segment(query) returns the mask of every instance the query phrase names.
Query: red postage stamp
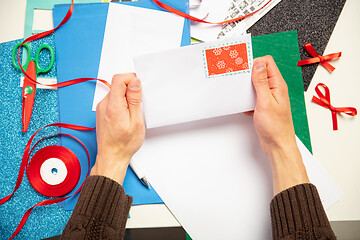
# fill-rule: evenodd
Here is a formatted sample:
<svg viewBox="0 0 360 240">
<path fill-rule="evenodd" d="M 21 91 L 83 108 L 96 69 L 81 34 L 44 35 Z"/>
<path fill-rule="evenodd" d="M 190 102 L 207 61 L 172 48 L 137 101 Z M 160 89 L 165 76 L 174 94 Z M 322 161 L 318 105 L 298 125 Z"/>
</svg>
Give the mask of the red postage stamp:
<svg viewBox="0 0 360 240">
<path fill-rule="evenodd" d="M 223 46 L 216 48 L 211 48 L 204 50 L 205 52 L 206 63 L 205 66 L 208 76 L 221 75 L 229 73 L 235 73 L 250 69 L 249 68 L 248 51 L 246 43 L 240 43 L 238 44 Z"/>
</svg>

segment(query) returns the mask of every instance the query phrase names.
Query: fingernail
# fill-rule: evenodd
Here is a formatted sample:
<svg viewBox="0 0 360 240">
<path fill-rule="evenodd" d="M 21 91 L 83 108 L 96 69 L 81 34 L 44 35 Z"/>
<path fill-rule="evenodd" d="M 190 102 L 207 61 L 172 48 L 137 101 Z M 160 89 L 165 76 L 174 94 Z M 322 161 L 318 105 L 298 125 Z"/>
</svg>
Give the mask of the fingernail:
<svg viewBox="0 0 360 240">
<path fill-rule="evenodd" d="M 140 82 L 136 77 L 135 79 L 131 80 L 128 86 L 130 88 L 128 89 L 135 90 L 139 90 L 140 88 L 141 83 Z"/>
<path fill-rule="evenodd" d="M 266 67 L 266 65 L 264 61 L 260 60 L 258 60 L 257 62 L 256 60 L 255 67 L 257 72 L 259 72 L 263 71 Z"/>
</svg>

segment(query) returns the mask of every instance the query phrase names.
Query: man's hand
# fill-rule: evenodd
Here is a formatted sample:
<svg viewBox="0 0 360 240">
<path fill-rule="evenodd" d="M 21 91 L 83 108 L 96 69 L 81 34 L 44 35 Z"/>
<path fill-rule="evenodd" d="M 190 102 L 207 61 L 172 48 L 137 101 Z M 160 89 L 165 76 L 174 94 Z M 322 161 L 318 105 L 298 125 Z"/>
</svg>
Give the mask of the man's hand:
<svg viewBox="0 0 360 240">
<path fill-rule="evenodd" d="M 141 109 L 141 96 L 142 98 L 141 83 L 134 73 L 114 75 L 110 91 L 104 99 L 97 105 L 96 116 L 96 124 L 98 151 L 96 162 L 91 171 L 91 175 L 102 175 L 110 178 L 122 184 L 125 177 L 127 168 L 132 157 L 136 153 L 143 143 L 145 135 L 145 129 L 143 117 Z"/>
<path fill-rule="evenodd" d="M 293 124 L 287 86 L 271 55 L 255 59 L 252 74 L 252 80 L 257 96 L 257 101 L 254 113 L 254 124 L 263 150 L 270 160 L 272 168 L 274 181 L 274 190 L 276 194 L 288 188 L 297 184 L 304 183 L 309 181 L 303 164 L 301 155 L 297 146 Z"/>
<path fill-rule="evenodd" d="M 280 148 L 289 143 L 295 141 L 295 135 L 292 118 L 287 86 L 272 57 L 270 56 L 264 56 L 266 57 L 259 58 L 254 61 L 254 66 L 252 75 L 252 79 L 257 95 L 257 101 L 254 113 L 254 122 L 257 133 L 258 133 L 261 145 L 266 153 L 270 151 L 274 148 Z"/>
</svg>

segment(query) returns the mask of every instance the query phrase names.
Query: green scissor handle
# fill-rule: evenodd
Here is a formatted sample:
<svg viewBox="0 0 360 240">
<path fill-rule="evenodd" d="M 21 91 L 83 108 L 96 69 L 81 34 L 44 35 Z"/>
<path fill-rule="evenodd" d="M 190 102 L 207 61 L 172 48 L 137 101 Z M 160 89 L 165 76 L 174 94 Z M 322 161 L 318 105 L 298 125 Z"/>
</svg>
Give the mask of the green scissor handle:
<svg viewBox="0 0 360 240">
<path fill-rule="evenodd" d="M 28 65 L 30 61 L 34 61 L 35 63 L 36 71 L 37 75 L 39 73 L 45 73 L 49 71 L 52 67 L 54 63 L 54 52 L 52 48 L 48 45 L 45 44 L 40 46 L 37 50 L 36 54 L 35 59 L 32 59 L 31 56 L 31 50 L 28 44 L 26 43 L 22 45 L 27 49 L 27 58 L 26 63 L 22 66 L 25 71 L 27 70 Z M 44 49 L 48 49 L 50 52 L 51 60 L 50 58 L 50 63 L 48 67 L 44 69 L 40 67 L 39 62 L 39 58 L 40 52 Z M 15 46 L 12 53 L 12 62 L 14 66 L 15 67 L 20 70 L 22 70 L 21 69 L 17 63 L 17 51 L 21 43 L 19 43 L 15 45 Z"/>
<path fill-rule="evenodd" d="M 44 44 L 45 45 L 41 45 L 37 50 L 35 58 L 36 68 L 36 73 L 45 73 L 49 71 L 52 67 L 54 63 L 54 52 L 52 48 L 48 45 Z M 49 66 L 48 67 L 44 69 L 40 67 L 39 62 L 39 58 L 40 52 L 44 49 L 48 49 L 50 52 L 51 57 Z"/>
<path fill-rule="evenodd" d="M 20 70 L 22 70 L 21 69 L 17 63 L 17 51 L 20 45 L 21 45 L 21 41 L 20 43 L 16 44 L 13 50 L 12 55 L 12 63 L 14 66 L 16 68 Z M 27 67 L 29 63 L 31 60 L 31 51 L 29 45 L 25 43 L 25 44 L 22 45 L 27 49 L 27 58 L 26 63 L 22 66 L 25 71 L 27 70 Z"/>
</svg>

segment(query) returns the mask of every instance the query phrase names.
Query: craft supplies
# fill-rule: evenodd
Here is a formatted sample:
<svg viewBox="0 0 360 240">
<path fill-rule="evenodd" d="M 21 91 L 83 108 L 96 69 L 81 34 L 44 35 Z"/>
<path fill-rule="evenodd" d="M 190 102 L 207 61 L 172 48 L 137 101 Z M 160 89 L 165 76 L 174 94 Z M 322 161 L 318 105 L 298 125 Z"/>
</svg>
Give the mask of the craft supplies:
<svg viewBox="0 0 360 240">
<path fill-rule="evenodd" d="M 19 80 L 22 72 L 13 67 L 12 62 L 12 51 L 15 45 L 24 40 L 17 40 L 0 44 L 0 94 L 1 98 L 0 105 L 0 140 L 1 144 L 0 151 L 0 182 L 1 188 L 0 193 L 0 199 L 12 192 L 18 175 L 24 148 L 32 134 L 41 127 L 51 123 L 58 122 L 58 99 L 57 92 L 52 90 L 37 88 L 36 95 L 36 100 L 33 107 L 32 120 L 27 132 L 21 132 L 22 98 L 22 89 L 19 85 Z M 61 234 L 62 230 L 65 226 L 72 212 L 73 211 L 67 211 L 58 204 L 54 204 L 39 209 L 31 214 L 26 223 L 26 227 L 22 229 L 16 237 L 16 239 L 27 239 L 30 237 L 35 237 L 41 239 Z M 12 198 L 0 207 L 1 236 L 7 240 L 13 233 L 27 209 L 40 201 L 48 199 L 48 197 L 37 193 L 33 188 L 27 179 L 24 178 L 20 187 Z M 50 36 L 31 42 L 32 56 L 35 56 L 37 48 L 45 43 L 55 49 L 54 38 L 51 34 Z M 59 144 L 59 137 L 52 137 L 38 144 L 38 148 Z M 55 127 L 43 129 L 39 135 L 39 137 L 54 134 L 59 130 Z M 56 60 L 54 66 L 48 73 L 43 75 L 47 78 L 54 78 L 56 75 Z M 43 66 L 47 66 L 50 62 L 50 57 L 42 59 Z M 22 50 L 20 57 L 22 60 Z"/>
</svg>

